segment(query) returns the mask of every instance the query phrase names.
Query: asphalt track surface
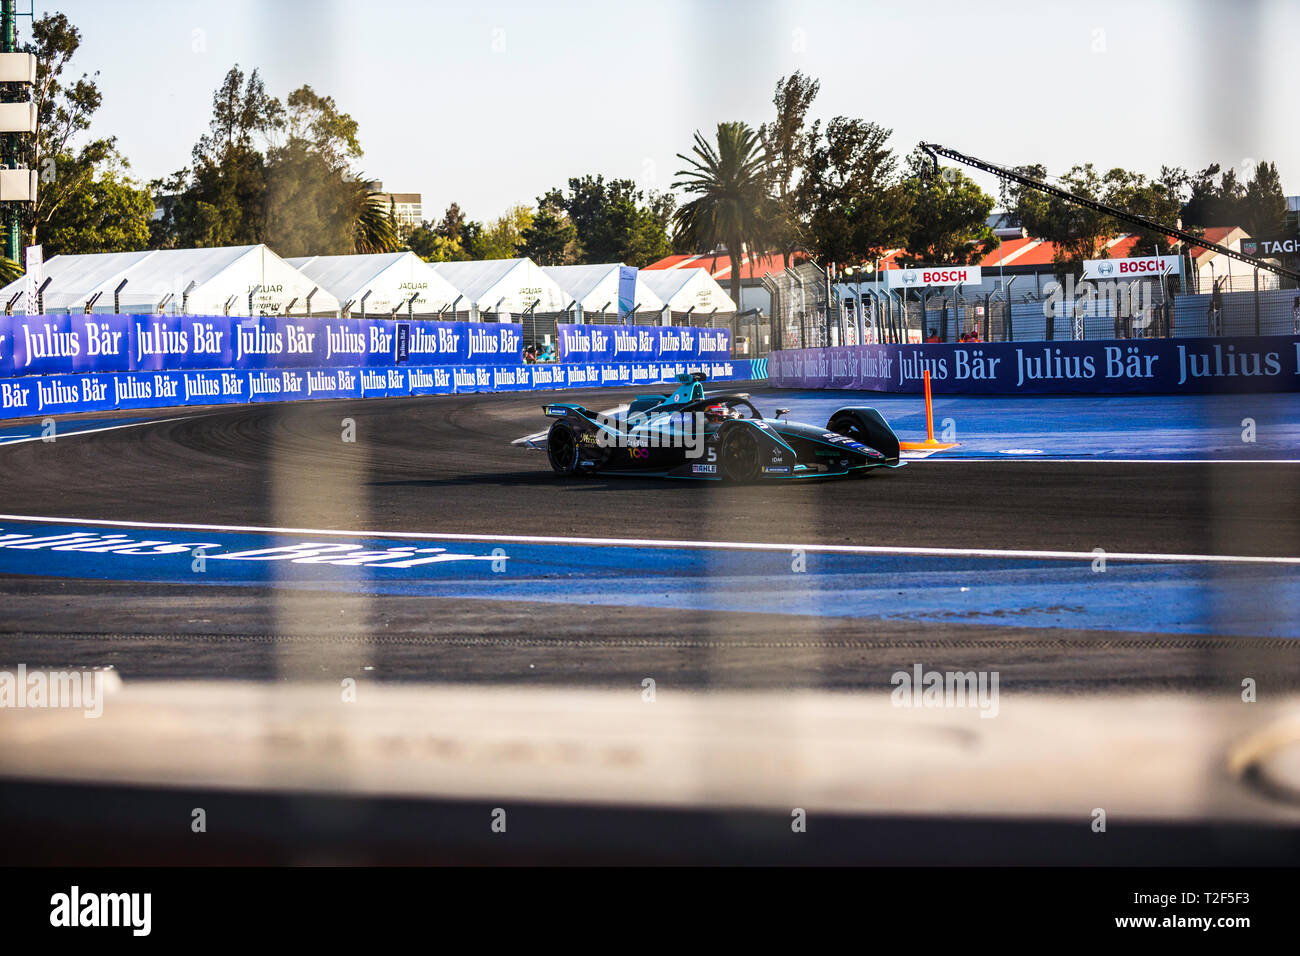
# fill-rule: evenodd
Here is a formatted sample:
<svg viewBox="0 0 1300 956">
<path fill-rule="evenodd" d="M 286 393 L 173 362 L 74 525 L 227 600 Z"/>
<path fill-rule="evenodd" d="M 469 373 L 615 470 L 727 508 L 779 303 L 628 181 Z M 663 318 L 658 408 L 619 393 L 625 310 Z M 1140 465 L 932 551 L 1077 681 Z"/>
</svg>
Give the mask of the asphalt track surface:
<svg viewBox="0 0 1300 956">
<path fill-rule="evenodd" d="M 920 461 L 861 480 L 735 487 L 626 478 L 556 479 L 541 454 L 510 443 L 543 426 L 540 395 L 486 395 L 169 410 L 120 416 L 129 427 L 0 447 L 0 511 L 12 515 L 183 525 L 364 531 L 373 535 L 427 533 L 922 548 L 1289 557 L 1300 555 L 1300 465 L 1266 462 Z M 127 678 L 333 679 L 363 670 L 379 680 L 625 686 L 651 675 L 662 685 L 696 688 L 888 687 L 891 673 L 922 661 L 927 668 L 999 670 L 1004 689 L 1080 692 L 1159 689 L 1235 695 L 1243 675 L 1262 675 L 1274 689 L 1300 688 L 1300 640 L 1237 624 L 1236 609 L 1212 596 L 1192 629 L 1178 633 L 1121 607 L 1100 627 L 1094 617 L 1043 625 L 1014 613 L 907 615 L 908 587 L 899 583 L 897 613 L 836 614 L 844 598 L 833 576 L 817 579 L 813 604 L 778 608 L 683 600 L 614 602 L 575 593 L 562 572 L 517 596 L 292 588 L 247 582 L 237 586 L 50 576 L 33 567 L 0 575 L 0 663 L 53 667 L 113 665 Z M 609 409 L 631 391 L 563 392 L 563 400 Z M 686 585 L 698 597 L 738 586 L 735 577 L 720 572 Z M 1191 586 L 1231 591 L 1235 584 L 1214 564 Z M 1128 590 L 1137 604 L 1166 600 L 1158 585 L 1137 579 Z M 1292 564 L 1270 568 L 1261 593 L 1300 574 Z M 960 566 L 974 589 L 986 574 L 979 562 Z M 761 408 L 781 403 L 782 393 L 753 388 Z M 356 442 L 343 442 L 344 418 L 353 420 Z M 1274 617 L 1295 619 L 1284 595 Z M 604 594 L 618 591 L 618 578 L 606 578 Z"/>
</svg>

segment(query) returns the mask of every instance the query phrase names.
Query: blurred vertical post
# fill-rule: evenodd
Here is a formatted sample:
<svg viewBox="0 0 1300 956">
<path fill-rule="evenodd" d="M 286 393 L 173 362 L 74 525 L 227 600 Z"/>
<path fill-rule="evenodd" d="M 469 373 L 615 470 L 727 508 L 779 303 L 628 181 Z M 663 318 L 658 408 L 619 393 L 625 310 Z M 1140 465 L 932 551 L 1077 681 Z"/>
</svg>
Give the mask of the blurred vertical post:
<svg viewBox="0 0 1300 956">
<path fill-rule="evenodd" d="M 18 262 L 20 258 L 20 232 L 19 207 L 14 203 L 6 203 L 3 207 L 4 256 L 11 261 Z M 0 53 L 17 53 L 16 21 L 17 17 L 16 0 L 2 0 L 0 11 Z M 18 168 L 18 133 L 3 133 L 3 164 L 6 169 Z"/>
</svg>

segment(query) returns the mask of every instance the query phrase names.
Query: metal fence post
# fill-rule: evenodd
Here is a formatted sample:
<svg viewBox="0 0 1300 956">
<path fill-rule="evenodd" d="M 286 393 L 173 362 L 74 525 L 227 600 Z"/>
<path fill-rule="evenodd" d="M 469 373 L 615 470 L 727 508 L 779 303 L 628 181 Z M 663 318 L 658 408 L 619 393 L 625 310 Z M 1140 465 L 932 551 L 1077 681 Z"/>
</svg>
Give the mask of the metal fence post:
<svg viewBox="0 0 1300 956">
<path fill-rule="evenodd" d="M 1259 279 L 1258 268 L 1254 268 L 1254 335 L 1258 337 L 1261 333 L 1261 323 Z"/>
<path fill-rule="evenodd" d="M 1005 282 L 1004 288 L 1006 305 L 1005 325 L 1006 335 L 1006 341 L 1010 342 L 1014 340 L 1011 294 L 1011 287 L 1019 276 L 1014 276 Z"/>
</svg>

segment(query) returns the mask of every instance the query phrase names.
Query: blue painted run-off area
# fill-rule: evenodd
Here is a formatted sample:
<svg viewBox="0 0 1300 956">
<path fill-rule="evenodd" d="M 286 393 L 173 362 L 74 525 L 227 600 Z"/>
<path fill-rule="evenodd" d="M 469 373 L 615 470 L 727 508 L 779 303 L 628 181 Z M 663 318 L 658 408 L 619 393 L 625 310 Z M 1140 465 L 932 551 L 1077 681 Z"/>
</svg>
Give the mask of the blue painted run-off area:
<svg viewBox="0 0 1300 956">
<path fill-rule="evenodd" d="M 108 419 L 88 418 L 86 419 L 56 419 L 52 428 L 40 421 L 29 422 L 24 424 L 0 427 L 0 445 L 50 437 L 55 440 L 60 436 L 68 436 L 116 428 L 145 422 L 151 420 L 143 418 L 118 418 Z"/>
<path fill-rule="evenodd" d="M 556 604 L 643 607 L 915 622 L 919 625 L 981 625 L 1241 636 L 1300 637 L 1300 569 L 1293 565 L 1107 561 L 1101 572 L 1092 558 L 1065 559 L 805 553 L 714 547 L 698 548 L 526 543 L 397 538 L 113 528 L 91 523 L 76 526 L 5 520 L 0 521 L 0 573 L 184 585 L 262 586 Z"/>
<path fill-rule="evenodd" d="M 953 396 L 935 392 L 933 398 L 936 436 L 942 439 L 948 425 L 959 447 L 939 454 L 935 458 L 1038 458 L 1272 460 L 1300 460 L 1300 394 L 1153 396 Z M 888 395 L 874 392 L 757 390 L 752 393 L 761 410 L 769 416 L 776 407 L 790 407 L 789 420 L 824 424 L 834 410 L 846 405 L 876 406 L 903 440 L 920 441 L 926 437 L 923 398 L 910 395 Z"/>
</svg>

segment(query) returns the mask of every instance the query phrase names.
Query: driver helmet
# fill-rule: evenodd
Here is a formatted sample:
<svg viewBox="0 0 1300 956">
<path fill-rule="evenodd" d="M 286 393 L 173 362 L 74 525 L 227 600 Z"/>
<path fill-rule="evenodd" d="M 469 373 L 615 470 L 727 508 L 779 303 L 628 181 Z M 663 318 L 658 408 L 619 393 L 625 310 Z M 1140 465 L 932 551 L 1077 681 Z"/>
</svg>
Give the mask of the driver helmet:
<svg viewBox="0 0 1300 956">
<path fill-rule="evenodd" d="M 717 404 L 706 407 L 705 412 L 706 420 L 712 422 L 720 422 L 730 418 L 738 417 L 738 413 L 733 409 L 723 404 Z"/>
</svg>

